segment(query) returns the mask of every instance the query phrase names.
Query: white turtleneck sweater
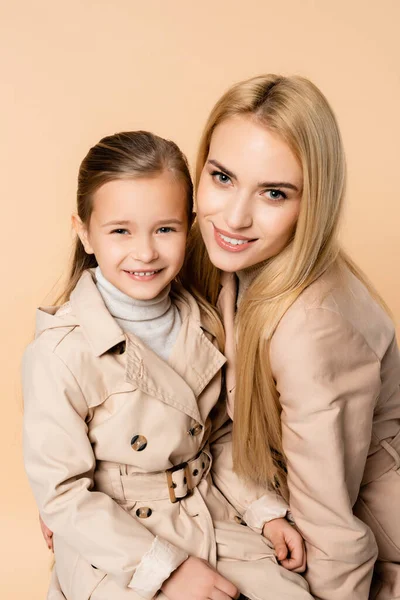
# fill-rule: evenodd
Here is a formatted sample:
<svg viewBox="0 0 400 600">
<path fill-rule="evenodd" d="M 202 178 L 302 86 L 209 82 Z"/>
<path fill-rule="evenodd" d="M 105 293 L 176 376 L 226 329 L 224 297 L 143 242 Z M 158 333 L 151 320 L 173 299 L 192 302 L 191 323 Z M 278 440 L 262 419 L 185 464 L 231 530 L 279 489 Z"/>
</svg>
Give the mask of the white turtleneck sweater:
<svg viewBox="0 0 400 600">
<path fill-rule="evenodd" d="M 96 285 L 109 312 L 113 316 L 124 332 L 132 333 L 139 338 L 150 348 L 163 359 L 167 361 L 180 330 L 181 322 L 179 312 L 170 299 L 170 284 L 156 298 L 149 300 L 139 300 L 132 298 L 119 290 L 104 277 L 99 267 L 95 269 Z"/>
</svg>

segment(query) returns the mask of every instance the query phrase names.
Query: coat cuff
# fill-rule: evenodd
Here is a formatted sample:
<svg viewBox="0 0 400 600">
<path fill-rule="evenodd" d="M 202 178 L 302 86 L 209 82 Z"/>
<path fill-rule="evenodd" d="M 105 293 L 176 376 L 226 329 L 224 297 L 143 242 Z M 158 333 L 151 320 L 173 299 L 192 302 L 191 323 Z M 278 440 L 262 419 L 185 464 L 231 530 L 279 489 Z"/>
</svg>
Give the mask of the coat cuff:
<svg viewBox="0 0 400 600">
<path fill-rule="evenodd" d="M 151 547 L 143 556 L 128 586 L 144 599 L 151 600 L 160 589 L 165 580 L 167 580 L 173 571 L 177 569 L 189 556 L 186 552 L 181 549 L 156 536 Z"/>
<path fill-rule="evenodd" d="M 288 505 L 283 498 L 276 494 L 275 497 L 270 493 L 252 502 L 244 513 L 243 518 L 249 527 L 256 531 L 261 533 L 264 524 L 274 519 L 286 517 L 289 509 Z"/>
</svg>

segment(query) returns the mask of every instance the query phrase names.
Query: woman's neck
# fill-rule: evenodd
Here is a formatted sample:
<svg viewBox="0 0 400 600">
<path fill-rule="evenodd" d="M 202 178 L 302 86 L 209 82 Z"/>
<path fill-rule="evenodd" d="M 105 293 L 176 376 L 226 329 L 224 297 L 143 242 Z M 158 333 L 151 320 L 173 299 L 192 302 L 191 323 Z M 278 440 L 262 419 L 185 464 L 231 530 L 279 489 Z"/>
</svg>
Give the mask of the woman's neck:
<svg viewBox="0 0 400 600">
<path fill-rule="evenodd" d="M 238 288 L 237 303 L 238 306 L 245 292 L 254 280 L 262 271 L 267 261 L 263 261 L 263 262 L 253 265 L 242 270 L 236 272 L 237 277 L 239 282 Z"/>
</svg>

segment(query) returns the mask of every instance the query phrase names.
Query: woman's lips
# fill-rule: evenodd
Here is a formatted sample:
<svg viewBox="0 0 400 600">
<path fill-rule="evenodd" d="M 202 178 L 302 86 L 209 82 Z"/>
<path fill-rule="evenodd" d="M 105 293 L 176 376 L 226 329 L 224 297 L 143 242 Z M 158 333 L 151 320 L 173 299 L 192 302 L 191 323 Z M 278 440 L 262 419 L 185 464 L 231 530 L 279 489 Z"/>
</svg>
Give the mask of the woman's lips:
<svg viewBox="0 0 400 600">
<path fill-rule="evenodd" d="M 219 229 L 213 224 L 214 230 L 214 236 L 217 243 L 221 248 L 230 252 L 239 252 L 243 251 L 256 241 L 255 239 L 247 238 L 243 236 L 239 235 L 234 236 L 228 232 Z"/>
</svg>

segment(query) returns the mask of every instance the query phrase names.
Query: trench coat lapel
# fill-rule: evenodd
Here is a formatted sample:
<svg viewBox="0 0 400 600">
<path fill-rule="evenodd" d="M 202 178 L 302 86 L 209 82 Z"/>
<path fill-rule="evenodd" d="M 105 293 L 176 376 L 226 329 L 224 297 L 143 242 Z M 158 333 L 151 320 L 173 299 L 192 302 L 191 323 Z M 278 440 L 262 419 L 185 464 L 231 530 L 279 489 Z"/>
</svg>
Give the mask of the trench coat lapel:
<svg viewBox="0 0 400 600">
<path fill-rule="evenodd" d="M 225 347 L 224 351 L 227 359 L 227 366 L 225 375 L 227 404 L 227 411 L 230 417 L 233 418 L 236 381 L 235 368 L 235 337 L 234 324 L 236 308 L 237 286 L 237 281 L 236 276 L 232 273 L 223 272 L 221 278 L 221 290 L 217 302 L 217 306 L 222 316 L 225 333 Z"/>
<path fill-rule="evenodd" d="M 137 338 L 129 334 L 127 346 L 127 369 L 126 373 L 127 381 L 133 383 L 144 392 L 183 412 L 204 425 L 204 419 L 207 415 L 201 416 L 197 399 L 203 390 L 221 368 L 226 359 L 207 338 L 201 326 L 199 309 L 194 299 L 188 294 L 182 291 L 174 300 L 178 306 L 182 323 L 180 331 L 168 362 L 163 360 Z"/>
</svg>

